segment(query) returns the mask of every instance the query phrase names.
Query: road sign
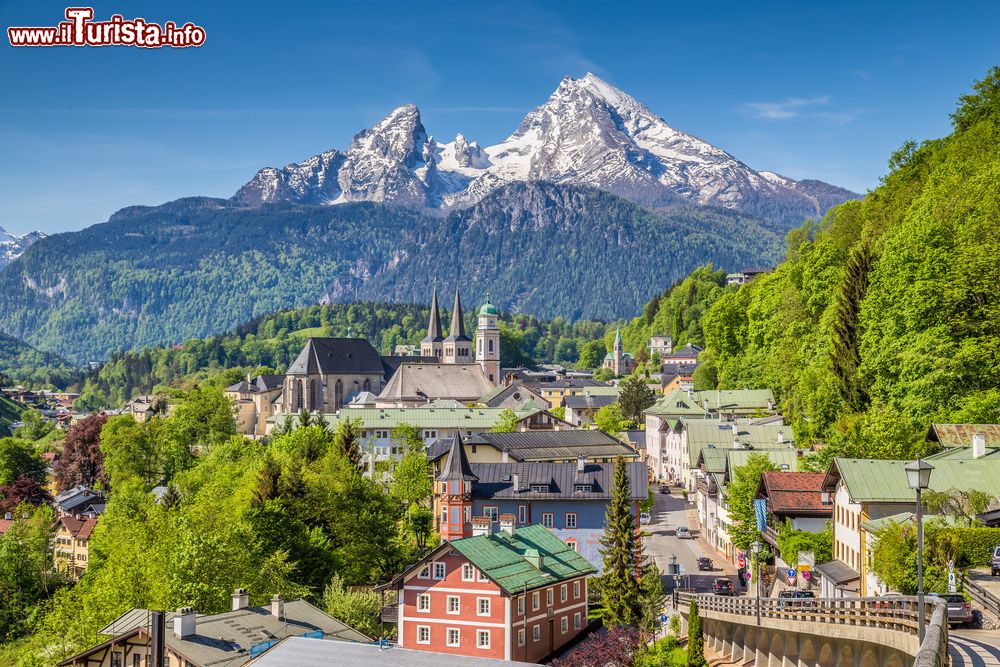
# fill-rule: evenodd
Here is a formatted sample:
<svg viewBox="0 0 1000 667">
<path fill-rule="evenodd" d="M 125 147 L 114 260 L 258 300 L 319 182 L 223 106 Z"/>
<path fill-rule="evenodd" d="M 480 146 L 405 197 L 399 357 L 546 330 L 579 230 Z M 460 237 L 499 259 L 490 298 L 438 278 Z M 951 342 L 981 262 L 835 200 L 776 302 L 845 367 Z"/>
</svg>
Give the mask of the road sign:
<svg viewBox="0 0 1000 667">
<path fill-rule="evenodd" d="M 746 567 L 746 560 L 744 556 L 740 555 L 737 560 L 738 567 L 742 569 Z"/>
<path fill-rule="evenodd" d="M 803 571 L 802 574 L 803 579 L 807 581 L 811 578 L 811 572 L 809 571 Z"/>
<path fill-rule="evenodd" d="M 790 586 L 795 584 L 796 578 L 793 576 L 787 576 L 787 581 Z"/>
<path fill-rule="evenodd" d="M 661 614 L 659 618 L 660 622 L 663 624 L 667 623 L 668 619 L 668 618 L 665 614 Z"/>
<path fill-rule="evenodd" d="M 789 568 L 786 573 L 787 577 L 791 579 L 795 578 L 796 570 L 793 568 Z"/>
<path fill-rule="evenodd" d="M 948 584 L 948 593 L 957 593 L 956 576 L 954 570 L 954 563 L 950 561 L 949 563 Z"/>
<path fill-rule="evenodd" d="M 753 576 L 752 573 L 753 572 L 748 571 L 745 575 L 745 579 L 748 583 L 749 582 L 751 581 Z"/>
</svg>

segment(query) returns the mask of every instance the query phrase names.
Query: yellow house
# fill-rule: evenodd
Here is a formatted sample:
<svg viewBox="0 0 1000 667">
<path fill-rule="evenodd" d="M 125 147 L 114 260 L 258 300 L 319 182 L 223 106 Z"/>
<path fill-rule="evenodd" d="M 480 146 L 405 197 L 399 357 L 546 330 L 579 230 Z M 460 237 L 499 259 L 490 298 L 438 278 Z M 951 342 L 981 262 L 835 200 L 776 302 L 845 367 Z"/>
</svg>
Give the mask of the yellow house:
<svg viewBox="0 0 1000 667">
<path fill-rule="evenodd" d="M 98 521 L 98 517 L 89 517 L 79 518 L 71 516 L 62 516 L 57 520 L 54 544 L 54 561 L 58 570 L 65 573 L 70 580 L 77 580 L 82 573 L 87 569 L 89 553 L 89 539 Z"/>
</svg>

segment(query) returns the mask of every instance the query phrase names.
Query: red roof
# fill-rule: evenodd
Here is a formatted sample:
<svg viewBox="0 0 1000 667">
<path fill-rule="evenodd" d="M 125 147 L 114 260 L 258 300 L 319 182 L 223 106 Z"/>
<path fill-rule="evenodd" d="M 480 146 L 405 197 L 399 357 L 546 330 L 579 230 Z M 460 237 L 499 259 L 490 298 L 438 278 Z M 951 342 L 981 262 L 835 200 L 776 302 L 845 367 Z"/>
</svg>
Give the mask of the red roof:
<svg viewBox="0 0 1000 667">
<path fill-rule="evenodd" d="M 8 519 L 0 519 L 0 535 L 3 535 L 10 527 L 13 523 L 13 521 Z"/>
<path fill-rule="evenodd" d="M 757 496 L 768 498 L 772 513 L 780 515 L 832 515 L 833 502 L 823 503 L 822 486 L 826 473 L 798 472 L 764 472 L 761 483 Z"/>
<path fill-rule="evenodd" d="M 98 521 L 98 518 L 87 518 L 83 519 L 70 516 L 59 517 L 59 521 L 63 524 L 73 537 L 80 540 L 85 540 L 89 538 Z"/>
</svg>

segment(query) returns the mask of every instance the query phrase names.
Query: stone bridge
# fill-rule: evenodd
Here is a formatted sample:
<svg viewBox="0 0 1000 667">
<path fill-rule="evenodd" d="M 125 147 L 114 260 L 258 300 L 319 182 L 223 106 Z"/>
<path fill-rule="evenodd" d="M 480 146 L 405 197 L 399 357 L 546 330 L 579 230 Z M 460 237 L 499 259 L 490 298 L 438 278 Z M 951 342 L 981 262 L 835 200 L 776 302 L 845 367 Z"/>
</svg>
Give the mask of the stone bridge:
<svg viewBox="0 0 1000 667">
<path fill-rule="evenodd" d="M 686 625 L 691 599 L 697 599 L 705 641 L 707 655 L 714 655 L 713 665 L 739 665 L 752 664 L 757 667 L 946 667 L 948 663 L 948 629 L 945 605 L 928 597 L 925 604 L 926 628 L 924 643 L 918 641 L 917 599 L 913 597 L 873 598 L 797 599 L 782 600 L 766 598 L 760 600 L 760 621 L 757 625 L 757 599 L 676 592 L 673 603 Z"/>
</svg>

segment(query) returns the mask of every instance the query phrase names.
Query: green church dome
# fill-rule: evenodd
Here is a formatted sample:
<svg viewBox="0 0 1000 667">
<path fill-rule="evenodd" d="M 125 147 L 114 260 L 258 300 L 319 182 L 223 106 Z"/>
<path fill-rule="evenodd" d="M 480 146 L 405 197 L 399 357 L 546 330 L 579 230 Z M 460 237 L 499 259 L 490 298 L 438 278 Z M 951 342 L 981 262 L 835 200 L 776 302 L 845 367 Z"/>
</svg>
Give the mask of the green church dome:
<svg viewBox="0 0 1000 667">
<path fill-rule="evenodd" d="M 481 307 L 479 311 L 479 315 L 497 315 L 497 309 L 491 303 L 487 302 Z"/>
</svg>

